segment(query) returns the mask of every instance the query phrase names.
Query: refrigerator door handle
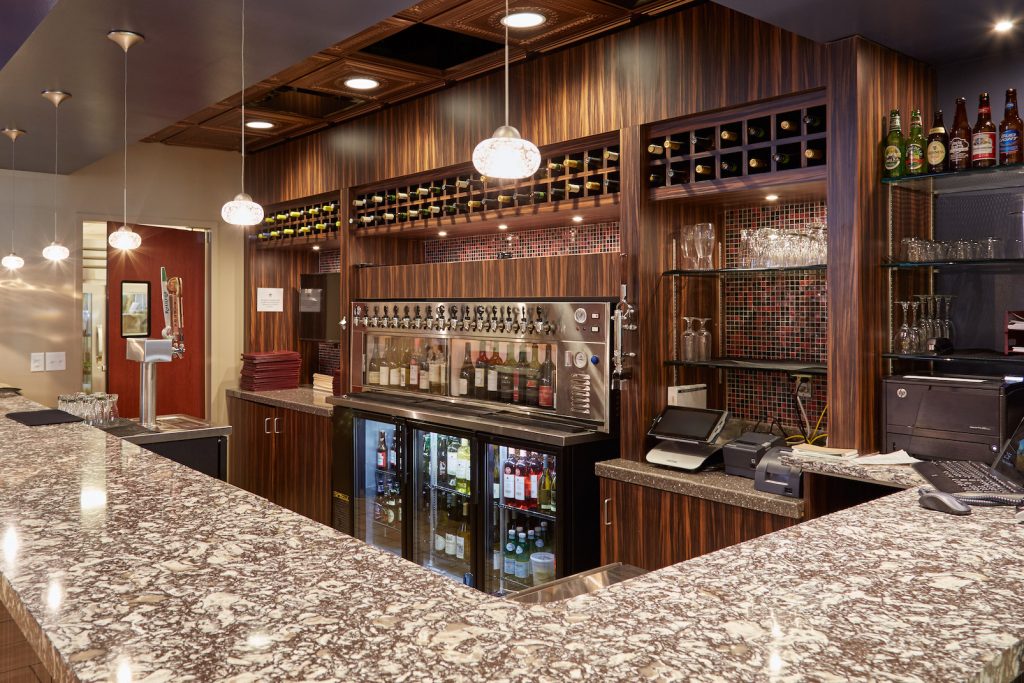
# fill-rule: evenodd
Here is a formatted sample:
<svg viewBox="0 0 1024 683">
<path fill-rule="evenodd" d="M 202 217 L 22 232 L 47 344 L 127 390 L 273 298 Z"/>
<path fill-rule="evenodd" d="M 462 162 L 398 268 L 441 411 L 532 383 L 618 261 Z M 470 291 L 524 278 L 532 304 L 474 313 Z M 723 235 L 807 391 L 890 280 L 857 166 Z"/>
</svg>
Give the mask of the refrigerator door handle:
<svg viewBox="0 0 1024 683">
<path fill-rule="evenodd" d="M 266 417 L 264 423 L 264 430 L 265 434 L 271 434 L 269 425 L 271 417 Z"/>
<path fill-rule="evenodd" d="M 282 418 L 278 417 L 274 417 L 274 434 L 279 434 L 281 433 L 279 427 L 280 419 Z"/>
<path fill-rule="evenodd" d="M 611 526 L 612 524 L 608 513 L 609 511 L 609 503 L 613 500 L 610 498 L 605 498 L 603 502 L 604 526 Z"/>
</svg>

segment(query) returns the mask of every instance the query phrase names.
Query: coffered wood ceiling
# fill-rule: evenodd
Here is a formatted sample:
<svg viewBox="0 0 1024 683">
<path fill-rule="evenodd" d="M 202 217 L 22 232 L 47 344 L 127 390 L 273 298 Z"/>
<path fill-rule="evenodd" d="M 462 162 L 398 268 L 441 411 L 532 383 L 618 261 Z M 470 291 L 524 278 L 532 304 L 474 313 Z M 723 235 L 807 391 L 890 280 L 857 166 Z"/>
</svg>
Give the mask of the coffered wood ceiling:
<svg viewBox="0 0 1024 683">
<path fill-rule="evenodd" d="M 424 0 L 246 89 L 246 119 L 272 122 L 273 129 L 246 131 L 247 150 L 258 150 L 332 125 L 500 67 L 503 63 L 504 3 L 499 0 Z M 530 54 L 555 50 L 648 17 L 705 0 L 512 0 L 509 11 L 530 11 L 542 14 L 547 21 L 534 29 L 510 29 L 511 61 L 525 60 Z M 237 93 L 147 137 L 144 141 L 236 151 L 240 146 L 241 96 Z M 374 78 L 381 86 L 369 91 L 355 90 L 344 85 L 346 80 L 358 76 Z"/>
</svg>

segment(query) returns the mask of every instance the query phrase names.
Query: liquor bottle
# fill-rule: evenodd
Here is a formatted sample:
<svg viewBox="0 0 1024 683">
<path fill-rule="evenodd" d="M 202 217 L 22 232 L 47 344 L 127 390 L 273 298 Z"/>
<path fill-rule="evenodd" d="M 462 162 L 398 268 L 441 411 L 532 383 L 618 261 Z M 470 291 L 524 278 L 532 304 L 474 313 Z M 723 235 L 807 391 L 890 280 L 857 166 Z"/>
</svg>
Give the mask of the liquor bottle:
<svg viewBox="0 0 1024 683">
<path fill-rule="evenodd" d="M 504 501 L 506 505 L 514 505 L 515 495 L 515 476 L 514 449 L 501 446 L 499 453 L 503 453 L 504 457 L 504 461 L 502 467 L 502 492 Z"/>
<path fill-rule="evenodd" d="M 458 452 L 460 443 L 457 439 L 452 438 L 448 442 L 445 456 L 446 460 L 447 479 L 444 485 L 453 490 L 458 490 L 458 485 L 460 474 L 460 468 Z"/>
<path fill-rule="evenodd" d="M 910 131 L 906 141 L 904 166 L 907 176 L 922 175 L 925 171 L 925 153 L 926 141 L 923 132 L 923 124 L 920 109 L 913 109 L 911 115 Z"/>
<path fill-rule="evenodd" d="M 959 96 L 956 100 L 956 109 L 952 128 L 950 134 L 949 157 L 949 169 L 953 172 L 971 169 L 971 130 L 967 115 L 965 98 Z"/>
<path fill-rule="evenodd" d="M 503 362 L 497 350 L 497 344 L 491 344 L 492 351 L 490 356 L 487 360 L 486 375 L 486 396 L 488 400 L 495 401 L 500 400 L 499 375 L 503 366 Z"/>
<path fill-rule="evenodd" d="M 551 510 L 551 499 L 552 483 L 551 472 L 549 466 L 548 455 L 544 454 L 543 459 L 542 470 L 539 482 L 538 500 L 538 504 L 541 511 L 546 512 Z"/>
<path fill-rule="evenodd" d="M 515 578 L 516 562 L 516 533 L 514 528 L 510 528 L 508 532 L 503 559 L 503 573 L 507 578 Z"/>
<path fill-rule="evenodd" d="M 763 140 L 768 136 L 764 128 L 757 126 L 748 126 L 747 129 L 748 141 L 754 142 Z"/>
<path fill-rule="evenodd" d="M 436 485 L 443 486 L 447 486 L 448 476 L 447 446 L 444 439 L 441 435 L 437 435 L 436 446 L 436 458 L 437 464 Z"/>
<path fill-rule="evenodd" d="M 539 386 L 540 364 L 538 360 L 538 349 L 536 343 L 531 346 L 529 365 L 527 369 L 526 404 L 532 406 L 539 406 Z"/>
<path fill-rule="evenodd" d="M 944 123 L 942 110 L 937 110 L 934 115 L 933 123 L 928 135 L 926 153 L 927 169 L 929 173 L 941 173 L 949 170 L 949 138 Z"/>
<path fill-rule="evenodd" d="M 738 141 L 740 138 L 740 134 L 735 131 L 723 129 L 720 134 L 721 139 L 725 141 L 732 142 Z"/>
<path fill-rule="evenodd" d="M 471 534 L 469 520 L 469 514 L 468 501 L 462 503 L 462 509 L 460 517 L 460 523 L 457 530 L 456 549 L 456 559 L 464 560 L 471 557 Z"/>
<path fill-rule="evenodd" d="M 545 360 L 541 365 L 539 370 L 538 391 L 538 403 L 541 408 L 553 408 L 555 385 L 555 370 L 554 365 L 551 359 L 551 347 L 549 343 L 545 347 Z"/>
<path fill-rule="evenodd" d="M 389 339 L 385 337 L 384 345 L 384 349 L 381 356 L 379 374 L 379 383 L 381 387 L 386 387 L 390 385 L 390 348 Z"/>
<path fill-rule="evenodd" d="M 368 364 L 368 368 L 366 382 L 369 385 L 380 385 L 380 359 L 378 353 L 378 343 L 377 339 L 374 339 L 374 344 L 372 353 Z"/>
<path fill-rule="evenodd" d="M 705 163 L 699 163 L 695 165 L 695 173 L 699 176 L 714 176 L 714 167 L 709 164 Z"/>
<path fill-rule="evenodd" d="M 1022 153 L 1022 137 L 1024 137 L 1024 123 L 1019 116 L 1016 90 L 1010 87 L 1006 92 L 1006 100 L 1004 117 L 999 127 L 999 165 L 1024 163 L 1024 153 Z"/>
<path fill-rule="evenodd" d="M 409 370 L 408 388 L 413 391 L 420 391 L 420 378 L 422 363 L 422 358 L 421 339 L 417 338 L 414 341 L 414 348 L 409 357 L 408 371 Z"/>
<path fill-rule="evenodd" d="M 619 161 L 619 152 L 608 150 L 606 150 L 603 154 L 604 159 L 608 161 L 615 162 Z"/>
<path fill-rule="evenodd" d="M 883 177 L 898 178 L 906 174 L 904 164 L 906 146 L 901 127 L 900 109 L 892 109 L 890 113 L 889 131 L 886 139 L 883 157 Z"/>
<path fill-rule="evenodd" d="M 991 119 L 991 109 L 988 92 L 984 92 L 979 95 L 978 117 L 972 130 L 971 145 L 971 165 L 975 168 L 993 167 L 997 164 L 996 128 Z"/>
<path fill-rule="evenodd" d="M 526 532 L 519 532 L 515 552 L 515 576 L 518 581 L 525 583 L 529 575 L 529 557 L 527 549 Z"/>
<path fill-rule="evenodd" d="M 517 364 L 514 373 L 514 385 L 513 389 L 514 393 L 513 402 L 522 406 L 526 404 L 528 366 L 525 348 L 520 347 Z"/>
<path fill-rule="evenodd" d="M 734 174 L 739 172 L 739 165 L 732 161 L 726 160 L 720 161 L 720 167 L 723 173 L 727 173 Z"/>
<path fill-rule="evenodd" d="M 505 360 L 498 369 L 498 400 L 505 403 L 512 403 L 514 399 L 514 371 L 516 364 L 510 349 L 511 344 L 506 343 L 504 348 Z"/>
<path fill-rule="evenodd" d="M 529 483 L 528 487 L 529 493 L 527 500 L 527 508 L 536 510 L 539 506 L 539 483 L 542 472 L 542 467 L 539 454 L 535 452 L 531 452 L 528 460 L 529 474 Z"/>
<path fill-rule="evenodd" d="M 472 361 L 470 343 L 468 341 L 465 346 L 465 351 L 463 363 L 459 375 L 459 385 L 457 395 L 462 396 L 471 397 L 475 396 L 475 382 L 474 377 L 475 373 Z"/>
<path fill-rule="evenodd" d="M 480 350 L 475 364 L 474 373 L 474 397 L 481 400 L 487 398 L 487 380 L 488 358 L 485 344 L 481 344 Z"/>
<path fill-rule="evenodd" d="M 388 469 L 393 472 L 399 473 L 398 452 L 397 445 L 397 434 L 392 437 L 391 445 L 388 451 L 387 457 L 388 461 Z"/>
<path fill-rule="evenodd" d="M 529 481 L 529 469 L 526 458 L 526 450 L 520 450 L 514 461 L 514 500 L 505 502 L 519 508 L 526 509 L 529 495 L 528 489 Z"/>
<path fill-rule="evenodd" d="M 446 509 L 448 512 L 448 523 L 445 529 L 445 553 L 447 556 L 454 557 L 457 551 L 457 533 L 459 521 L 459 510 L 452 494 L 448 494 L 446 504 Z"/>
<path fill-rule="evenodd" d="M 379 432 L 376 456 L 376 467 L 378 470 L 385 471 L 388 469 L 388 448 L 385 430 L 378 431 Z"/>
<path fill-rule="evenodd" d="M 468 496 L 471 492 L 470 486 L 471 480 L 471 458 L 470 445 L 467 439 L 463 438 L 460 441 L 457 453 L 458 470 L 457 475 L 456 490 Z"/>
</svg>

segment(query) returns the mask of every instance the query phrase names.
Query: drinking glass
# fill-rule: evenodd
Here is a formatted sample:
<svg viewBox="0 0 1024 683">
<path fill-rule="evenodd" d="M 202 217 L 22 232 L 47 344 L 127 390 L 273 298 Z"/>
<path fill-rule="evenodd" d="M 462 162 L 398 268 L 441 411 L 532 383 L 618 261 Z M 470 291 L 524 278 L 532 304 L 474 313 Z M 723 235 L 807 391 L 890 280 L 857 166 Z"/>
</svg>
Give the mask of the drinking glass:
<svg viewBox="0 0 1024 683">
<path fill-rule="evenodd" d="M 965 239 L 957 239 L 952 246 L 952 253 L 949 255 L 951 260 L 962 261 L 971 259 L 971 249 L 970 242 Z"/>
<path fill-rule="evenodd" d="M 741 229 L 737 257 L 736 267 L 741 268 L 747 268 L 752 267 L 753 249 L 753 231 L 748 229 Z"/>
<path fill-rule="evenodd" d="M 109 405 L 109 418 L 111 425 L 119 420 L 118 406 L 118 394 L 108 394 L 107 398 Z"/>
<path fill-rule="evenodd" d="M 995 237 L 989 237 L 980 241 L 980 251 L 979 258 L 988 259 L 1002 259 L 1004 254 L 1003 245 L 1003 240 Z"/>
<path fill-rule="evenodd" d="M 908 313 L 909 301 L 899 301 L 895 302 L 902 308 L 902 323 L 896 335 L 895 342 L 895 347 L 898 353 L 906 354 L 911 352 L 910 337 L 910 331 L 908 321 Z"/>
<path fill-rule="evenodd" d="M 695 226 L 691 225 L 686 225 L 681 227 L 680 236 L 680 268 L 684 270 L 693 270 L 697 268 L 697 254 Z"/>
<path fill-rule="evenodd" d="M 910 302 L 910 319 L 909 332 L 910 336 L 909 341 L 911 352 L 916 352 L 921 350 L 922 342 L 922 338 L 920 329 L 917 324 L 917 314 L 919 306 L 919 302 Z"/>
<path fill-rule="evenodd" d="M 945 316 L 942 322 L 942 336 L 950 340 L 953 340 L 954 331 L 951 316 L 951 309 L 952 301 L 957 297 L 954 295 L 942 295 L 942 297 L 945 301 Z"/>
<path fill-rule="evenodd" d="M 683 360 L 690 361 L 697 359 L 696 352 L 696 336 L 693 327 L 693 321 L 697 318 L 684 316 L 685 329 L 683 337 Z"/>
<path fill-rule="evenodd" d="M 710 360 L 712 337 L 710 330 L 707 329 L 707 324 L 712 320 L 709 318 L 699 318 L 700 325 L 697 334 L 697 359 L 703 361 Z"/>
<path fill-rule="evenodd" d="M 713 258 L 715 243 L 715 233 L 713 223 L 698 223 L 694 227 L 696 251 L 698 259 L 697 269 L 708 270 L 713 269 Z"/>
</svg>

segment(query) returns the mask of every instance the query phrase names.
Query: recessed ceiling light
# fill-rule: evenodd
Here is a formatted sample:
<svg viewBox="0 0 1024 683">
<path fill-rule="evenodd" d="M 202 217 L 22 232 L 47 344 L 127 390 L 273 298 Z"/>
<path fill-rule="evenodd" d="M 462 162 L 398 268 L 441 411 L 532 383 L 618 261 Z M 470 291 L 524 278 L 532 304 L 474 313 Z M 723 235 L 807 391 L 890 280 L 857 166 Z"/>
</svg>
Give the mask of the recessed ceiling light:
<svg viewBox="0 0 1024 683">
<path fill-rule="evenodd" d="M 1010 31 L 1014 27 L 1015 23 L 1013 20 L 1005 19 L 999 21 L 995 23 L 994 28 L 996 32 L 1004 33 Z"/>
<path fill-rule="evenodd" d="M 547 21 L 546 17 L 540 13 L 526 11 L 528 12 L 520 12 L 512 13 L 501 19 L 501 23 L 510 28 L 531 28 L 539 26 L 543 24 Z"/>
<path fill-rule="evenodd" d="M 779 196 L 775 194 L 770 194 L 765 196 L 765 200 L 771 202 L 777 201 L 779 198 Z"/>
<path fill-rule="evenodd" d="M 343 84 L 347 87 L 358 90 L 369 90 L 379 87 L 380 83 L 374 79 L 366 77 L 354 77 L 345 80 Z"/>
<path fill-rule="evenodd" d="M 584 217 L 580 215 L 576 215 L 572 217 L 572 221 L 575 223 L 581 223 L 584 219 Z"/>
<path fill-rule="evenodd" d="M 246 122 L 246 127 L 253 129 L 262 130 L 271 129 L 276 125 L 273 123 L 268 121 L 258 120 L 251 120 Z"/>
<path fill-rule="evenodd" d="M 448 231 L 439 231 L 438 234 L 439 237 L 446 237 L 448 233 L 446 232 Z"/>
<path fill-rule="evenodd" d="M 498 229 L 503 231 L 508 229 L 508 225 L 506 224 L 499 224 L 498 227 Z"/>
</svg>

